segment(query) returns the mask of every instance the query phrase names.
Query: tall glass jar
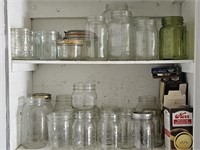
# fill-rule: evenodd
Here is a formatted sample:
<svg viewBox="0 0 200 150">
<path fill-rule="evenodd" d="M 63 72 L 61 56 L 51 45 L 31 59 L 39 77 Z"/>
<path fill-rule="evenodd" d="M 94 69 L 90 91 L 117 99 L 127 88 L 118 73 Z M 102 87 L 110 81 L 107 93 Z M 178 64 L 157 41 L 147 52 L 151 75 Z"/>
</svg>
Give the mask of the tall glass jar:
<svg viewBox="0 0 200 150">
<path fill-rule="evenodd" d="M 59 38 L 59 33 L 55 31 L 39 31 L 35 33 L 36 35 L 36 42 L 38 54 L 38 58 L 42 60 L 55 60 L 56 58 L 56 45 L 57 41 Z"/>
<path fill-rule="evenodd" d="M 88 109 L 92 109 L 95 105 L 97 96 L 96 91 L 96 85 L 91 83 L 86 83 L 78 82 L 80 83 L 75 83 L 73 87 L 72 102 L 72 104 L 73 108 L 83 110 Z"/>
<path fill-rule="evenodd" d="M 72 109 L 72 98 L 71 94 L 59 94 L 61 95 L 56 95 L 56 101 L 55 99 L 56 102 L 54 111 L 56 112 L 60 111 L 64 111 L 67 110 Z"/>
<path fill-rule="evenodd" d="M 37 57 L 37 53 L 36 46 L 34 42 L 34 33 L 30 29 L 24 28 L 11 28 L 11 44 L 12 58 L 15 59 L 36 59 Z"/>
<path fill-rule="evenodd" d="M 48 121 L 48 131 L 49 143 L 49 147 L 53 150 L 58 150 L 71 149 L 72 144 L 71 141 L 71 135 L 72 121 L 72 113 L 70 112 L 55 112 L 57 113 L 52 113 L 47 115 Z"/>
<path fill-rule="evenodd" d="M 134 43 L 135 59 L 138 60 L 147 60 L 158 59 L 158 43 L 159 45 L 158 36 L 158 31 L 157 29 L 155 20 L 147 17 L 138 17 L 134 19 L 135 26 L 134 37 Z"/>
<path fill-rule="evenodd" d="M 111 15 L 111 19 L 109 23 L 108 24 L 108 59 L 111 60 L 129 60 L 133 59 L 133 32 L 134 28 L 132 19 L 131 15 L 132 16 L 131 12 L 126 10 L 119 10 L 117 11 L 113 11 Z"/>
<path fill-rule="evenodd" d="M 90 34 L 86 36 L 84 44 L 85 44 L 85 48 L 83 53 L 82 56 L 87 60 L 107 60 L 107 38 L 108 40 L 107 31 L 107 26 L 105 22 L 105 18 L 102 16 L 91 16 L 87 18 L 86 29 L 87 32 L 88 30 Z"/>
<path fill-rule="evenodd" d="M 184 21 L 182 16 L 170 16 L 166 17 L 163 17 L 162 20 L 162 26 L 159 33 L 159 37 L 160 41 L 159 45 L 160 55 L 160 59 L 182 59 L 186 58 L 186 28 L 183 22 Z"/>
<path fill-rule="evenodd" d="M 94 150 L 96 146 L 96 124 L 94 118 L 94 113 L 92 109 L 90 110 L 77 110 L 79 111 L 75 112 L 74 121 L 72 128 L 72 143 L 73 149 L 78 150 Z"/>
<path fill-rule="evenodd" d="M 116 150 L 120 149 L 121 145 L 121 126 L 119 118 L 119 110 L 116 108 L 112 108 L 106 107 L 108 108 L 103 107 L 105 108 L 101 108 L 100 113 L 100 120 L 98 124 L 98 129 L 97 133 L 98 137 L 98 146 L 99 150 Z"/>
<path fill-rule="evenodd" d="M 35 149 L 45 147 L 47 143 L 48 139 L 47 120 L 47 114 L 49 114 L 50 113 L 48 107 L 47 108 L 47 103 L 44 98 L 40 98 L 29 97 L 27 100 L 23 109 L 22 116 L 22 146 L 29 149 Z"/>
<path fill-rule="evenodd" d="M 133 139 L 133 149 L 140 150 L 153 150 L 154 144 L 154 126 L 152 120 L 152 113 L 144 112 L 134 112 L 133 114 L 132 112 L 133 126 L 133 131 L 132 135 Z"/>
</svg>

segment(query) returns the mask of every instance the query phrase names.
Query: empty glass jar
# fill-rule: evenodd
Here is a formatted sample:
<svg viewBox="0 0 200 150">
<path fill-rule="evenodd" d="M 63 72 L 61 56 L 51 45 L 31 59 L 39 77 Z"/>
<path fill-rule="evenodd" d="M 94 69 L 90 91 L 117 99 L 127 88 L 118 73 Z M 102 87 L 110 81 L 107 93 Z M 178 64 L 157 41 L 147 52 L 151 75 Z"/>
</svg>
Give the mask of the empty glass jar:
<svg viewBox="0 0 200 150">
<path fill-rule="evenodd" d="M 57 113 L 52 113 L 47 115 L 48 121 L 48 131 L 49 143 L 49 147 L 53 150 L 62 150 L 71 149 L 72 144 L 71 141 L 71 137 L 72 119 L 72 113 L 70 112 L 55 112 Z"/>
<path fill-rule="evenodd" d="M 155 20 L 147 17 L 138 17 L 134 19 L 135 27 L 134 36 L 133 41 L 134 39 L 134 43 L 135 59 L 138 60 L 147 60 L 158 59 L 158 43 L 159 45 L 158 36 L 158 31 L 157 29 Z"/>
<path fill-rule="evenodd" d="M 92 109 L 90 110 L 79 110 L 75 112 L 74 118 L 74 122 L 72 128 L 72 141 L 73 149 L 78 150 L 94 150 L 96 146 L 96 124 L 94 118 L 94 113 Z"/>
<path fill-rule="evenodd" d="M 22 114 L 22 146 L 29 149 L 35 149 L 45 147 L 47 143 L 48 139 L 47 120 L 47 114 L 51 113 L 50 112 L 48 108 L 47 103 L 44 98 L 40 98 L 28 97 L 23 109 Z"/>
<path fill-rule="evenodd" d="M 129 60 L 133 59 L 133 32 L 134 28 L 132 19 L 132 15 L 130 11 L 126 10 L 116 10 L 118 11 L 113 11 L 111 14 L 111 19 L 108 24 L 108 59 L 111 60 Z"/>
</svg>

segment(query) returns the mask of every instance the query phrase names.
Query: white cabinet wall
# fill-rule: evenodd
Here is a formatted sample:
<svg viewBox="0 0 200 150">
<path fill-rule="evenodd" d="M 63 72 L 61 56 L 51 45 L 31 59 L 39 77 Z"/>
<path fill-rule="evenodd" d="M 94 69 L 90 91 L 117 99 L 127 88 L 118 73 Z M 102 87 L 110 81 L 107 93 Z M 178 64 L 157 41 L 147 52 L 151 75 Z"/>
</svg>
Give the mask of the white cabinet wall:
<svg viewBox="0 0 200 150">
<path fill-rule="evenodd" d="M 199 26 L 200 24 L 200 2 L 197 0 L 141 0 L 128 0 L 127 2 L 132 11 L 134 16 L 146 16 L 157 17 L 159 21 L 161 16 L 171 16 L 182 15 L 186 23 L 188 31 L 187 41 L 189 60 L 161 61 L 74 61 L 23 61 L 11 60 L 10 35 L 10 28 L 23 27 L 28 27 L 35 31 L 44 30 L 54 30 L 58 31 L 63 35 L 64 31 L 74 29 L 83 29 L 86 21 L 86 17 L 92 15 L 100 15 L 105 9 L 105 3 L 115 0 L 7 0 L 7 9 L 4 9 L 8 16 L 7 19 L 8 24 L 6 28 L 8 31 L 8 60 L 3 61 L 8 63 L 7 69 L 8 77 L 0 78 L 3 81 L 7 80 L 8 94 L 7 98 L 9 103 L 7 110 L 10 110 L 8 114 L 9 117 L 7 127 L 7 132 L 9 135 L 7 138 L 8 145 L 7 149 L 13 150 L 20 146 L 20 136 L 19 132 L 20 126 L 19 120 L 21 99 L 35 92 L 50 92 L 55 100 L 55 94 L 72 93 L 72 89 L 73 83 L 81 81 L 94 81 L 97 86 L 97 90 L 98 98 L 97 103 L 98 105 L 114 103 L 121 106 L 125 105 L 135 107 L 138 95 L 143 95 L 150 94 L 158 97 L 159 85 L 159 80 L 153 79 L 150 72 L 152 67 L 160 65 L 171 64 L 177 64 L 182 66 L 183 71 L 187 73 L 189 88 L 189 104 L 194 107 L 194 149 L 200 149 L 198 142 L 200 120 L 197 115 L 200 113 L 200 103 L 198 99 L 200 95 L 198 91 L 200 85 L 198 79 L 200 75 L 200 69 L 197 68 L 200 66 L 200 45 L 198 41 L 200 30 Z M 6 97 L 0 104 L 1 109 L 6 101 Z M 5 129 L 1 126 L 0 130 Z M 0 56 L 5 55 L 0 53 Z"/>
</svg>

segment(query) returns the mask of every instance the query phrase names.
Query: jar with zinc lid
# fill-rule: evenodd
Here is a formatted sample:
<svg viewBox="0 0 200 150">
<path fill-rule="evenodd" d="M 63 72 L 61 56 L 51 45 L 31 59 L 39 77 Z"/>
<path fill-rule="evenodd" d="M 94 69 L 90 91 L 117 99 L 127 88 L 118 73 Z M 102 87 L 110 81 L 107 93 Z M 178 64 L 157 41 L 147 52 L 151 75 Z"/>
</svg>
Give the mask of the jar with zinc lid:
<svg viewBox="0 0 200 150">
<path fill-rule="evenodd" d="M 185 59 L 186 57 L 186 26 L 184 25 L 184 21 L 182 16 L 170 16 L 166 17 L 163 17 L 162 20 L 162 26 L 159 33 L 159 38 L 160 40 L 159 47 L 160 52 L 159 50 L 160 59 Z"/>
</svg>

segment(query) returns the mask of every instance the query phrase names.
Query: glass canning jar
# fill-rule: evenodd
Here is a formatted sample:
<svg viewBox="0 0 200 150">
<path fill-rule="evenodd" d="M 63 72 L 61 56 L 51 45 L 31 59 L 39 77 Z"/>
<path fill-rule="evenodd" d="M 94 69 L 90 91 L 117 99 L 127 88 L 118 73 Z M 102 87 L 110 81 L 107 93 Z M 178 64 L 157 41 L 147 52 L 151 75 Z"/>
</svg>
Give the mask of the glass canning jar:
<svg viewBox="0 0 200 150">
<path fill-rule="evenodd" d="M 94 118 L 94 114 L 93 109 L 89 110 L 77 110 L 74 115 L 74 120 L 72 128 L 72 143 L 73 149 L 78 150 L 94 150 L 96 146 L 96 124 Z"/>
<path fill-rule="evenodd" d="M 64 111 L 67 110 L 72 109 L 72 98 L 71 94 L 59 94 L 61 95 L 56 95 L 56 101 L 55 99 L 56 102 L 54 111 L 56 112 L 60 111 Z"/>
<path fill-rule="evenodd" d="M 154 126 L 152 120 L 152 113 L 146 112 L 134 112 L 132 113 L 133 125 L 133 131 L 132 135 L 133 139 L 133 149 L 140 150 L 153 150 L 154 144 Z"/>
<path fill-rule="evenodd" d="M 71 149 L 72 144 L 71 141 L 71 136 L 72 120 L 73 122 L 72 117 L 73 116 L 72 112 L 54 112 L 56 113 L 51 113 L 47 115 L 48 121 L 48 129 L 49 145 L 52 150 L 58 150 Z"/>
<path fill-rule="evenodd" d="M 108 59 L 111 60 L 129 60 L 133 59 L 133 33 L 134 27 L 132 19 L 132 15 L 130 11 L 124 10 L 120 10 L 116 11 L 113 11 L 111 15 L 111 19 L 109 23 L 108 24 Z"/>
<path fill-rule="evenodd" d="M 100 120 L 98 124 L 97 134 L 98 136 L 98 146 L 99 150 L 115 150 L 120 149 L 121 145 L 121 126 L 119 118 L 119 109 L 114 107 L 102 107 L 100 111 Z"/>
<path fill-rule="evenodd" d="M 47 114 L 51 113 L 50 112 L 48 108 L 46 100 L 44 98 L 40 98 L 28 97 L 23 109 L 22 114 L 22 146 L 29 149 L 35 149 L 45 147 L 47 143 L 48 139 L 47 119 Z"/>
<path fill-rule="evenodd" d="M 11 28 L 11 44 L 12 58 L 15 59 L 37 59 L 37 52 L 34 37 L 34 33 L 30 29 L 24 28 Z"/>
<path fill-rule="evenodd" d="M 134 19 L 135 28 L 134 33 L 134 54 L 136 60 L 147 60 L 158 59 L 158 46 L 159 42 L 158 37 L 158 31 L 157 29 L 155 20 L 147 17 L 138 17 Z"/>
<path fill-rule="evenodd" d="M 86 83 L 78 82 L 80 83 L 75 83 L 73 86 L 72 103 L 73 108 L 82 110 L 86 109 L 90 109 L 94 107 L 95 105 L 97 96 L 96 91 L 96 85 L 91 83 Z"/>
<path fill-rule="evenodd" d="M 159 46 L 159 51 L 160 59 L 182 59 L 186 58 L 186 26 L 184 25 L 184 21 L 182 16 L 170 16 L 166 17 L 163 17 L 162 20 L 162 26 L 159 33 L 159 37 L 160 41 Z"/>
</svg>

